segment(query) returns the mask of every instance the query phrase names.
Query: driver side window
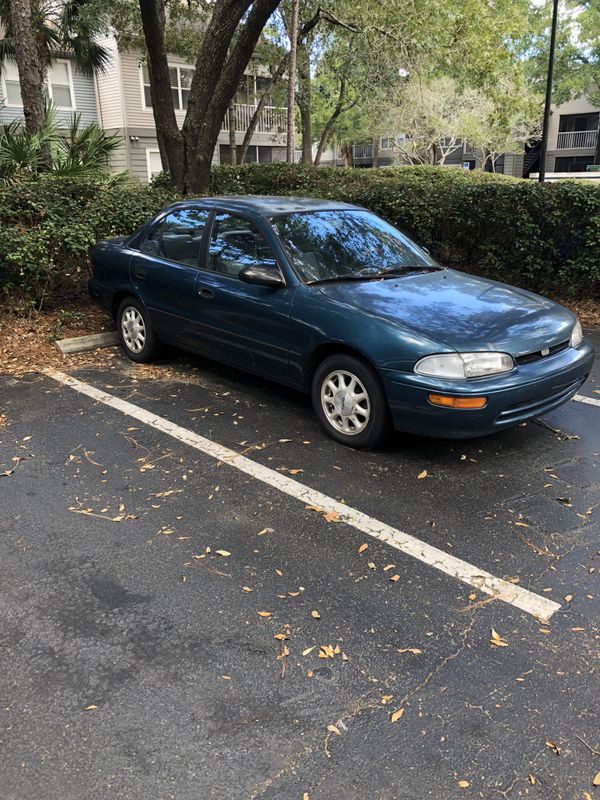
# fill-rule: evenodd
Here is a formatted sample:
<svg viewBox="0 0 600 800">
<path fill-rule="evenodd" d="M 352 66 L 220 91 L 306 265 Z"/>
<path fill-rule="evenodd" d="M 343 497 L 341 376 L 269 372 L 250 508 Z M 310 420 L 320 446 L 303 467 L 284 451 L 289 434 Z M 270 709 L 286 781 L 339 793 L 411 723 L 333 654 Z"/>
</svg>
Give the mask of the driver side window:
<svg viewBox="0 0 600 800">
<path fill-rule="evenodd" d="M 208 262 L 207 267 L 211 271 L 237 277 L 241 269 L 251 266 L 270 266 L 278 269 L 277 262 L 269 244 L 251 221 L 226 212 L 218 212 L 215 216 L 209 246 Z"/>
</svg>

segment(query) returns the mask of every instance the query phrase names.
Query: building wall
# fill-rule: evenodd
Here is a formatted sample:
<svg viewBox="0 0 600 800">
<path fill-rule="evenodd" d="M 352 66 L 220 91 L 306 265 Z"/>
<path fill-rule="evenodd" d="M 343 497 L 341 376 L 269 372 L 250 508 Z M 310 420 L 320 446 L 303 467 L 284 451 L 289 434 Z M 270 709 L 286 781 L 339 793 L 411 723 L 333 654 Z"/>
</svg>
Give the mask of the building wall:
<svg viewBox="0 0 600 800">
<path fill-rule="evenodd" d="M 110 57 L 106 70 L 97 78 L 97 89 L 100 125 L 105 129 L 118 130 L 123 128 L 125 123 L 123 95 L 120 70 L 120 55 L 114 38 L 107 37 L 100 42 L 109 51 Z"/>
<path fill-rule="evenodd" d="M 552 106 L 548 138 L 548 146 L 546 162 L 546 172 L 554 172 L 556 158 L 574 156 L 594 156 L 595 148 L 560 149 L 557 147 L 560 119 L 561 115 L 566 115 L 592 113 L 599 111 L 598 107 L 593 105 L 583 96 L 557 106 Z"/>
<path fill-rule="evenodd" d="M 57 121 L 62 126 L 67 127 L 74 113 L 79 113 L 81 117 L 81 125 L 99 123 L 97 107 L 95 82 L 94 78 L 81 72 L 70 59 L 73 91 L 75 106 L 74 111 L 56 111 Z M 23 118 L 22 108 L 5 106 L 6 99 L 3 95 L 2 82 L 0 80 L 0 123 L 7 122 Z"/>
</svg>

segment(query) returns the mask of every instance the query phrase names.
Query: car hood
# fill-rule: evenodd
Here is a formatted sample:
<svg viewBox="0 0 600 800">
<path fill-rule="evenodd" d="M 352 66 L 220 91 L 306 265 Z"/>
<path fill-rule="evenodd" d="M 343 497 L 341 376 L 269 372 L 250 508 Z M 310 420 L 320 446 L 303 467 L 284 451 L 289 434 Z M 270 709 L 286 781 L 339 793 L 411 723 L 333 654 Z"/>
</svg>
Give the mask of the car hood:
<svg viewBox="0 0 600 800">
<path fill-rule="evenodd" d="M 545 298 L 514 287 L 449 269 L 424 273 L 414 273 L 378 281 L 350 282 L 324 284 L 319 288 L 330 299 L 375 315 L 451 348 L 464 352 L 486 350 L 507 352 L 515 356 L 527 354 L 564 342 L 570 338 L 575 319 L 573 314 L 561 306 Z"/>
</svg>

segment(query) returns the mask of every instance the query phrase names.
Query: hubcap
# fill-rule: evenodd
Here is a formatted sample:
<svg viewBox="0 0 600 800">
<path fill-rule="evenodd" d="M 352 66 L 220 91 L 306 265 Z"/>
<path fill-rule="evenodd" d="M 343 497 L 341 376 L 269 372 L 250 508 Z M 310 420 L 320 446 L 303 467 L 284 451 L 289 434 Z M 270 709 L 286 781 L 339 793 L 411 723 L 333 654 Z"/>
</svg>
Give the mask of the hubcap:
<svg viewBox="0 0 600 800">
<path fill-rule="evenodd" d="M 342 370 L 337 370 L 329 374 L 324 380 L 321 387 L 321 401 L 323 410 L 329 423 L 338 431 L 346 435 L 355 435 L 362 432 L 366 427 L 370 418 L 370 403 L 368 394 L 365 388 L 358 378 L 350 372 Z"/>
<path fill-rule="evenodd" d="M 143 349 L 146 339 L 146 330 L 144 320 L 140 312 L 134 306 L 129 306 L 124 309 L 121 319 L 121 326 L 123 338 L 128 349 L 135 353 L 139 353 Z"/>
</svg>

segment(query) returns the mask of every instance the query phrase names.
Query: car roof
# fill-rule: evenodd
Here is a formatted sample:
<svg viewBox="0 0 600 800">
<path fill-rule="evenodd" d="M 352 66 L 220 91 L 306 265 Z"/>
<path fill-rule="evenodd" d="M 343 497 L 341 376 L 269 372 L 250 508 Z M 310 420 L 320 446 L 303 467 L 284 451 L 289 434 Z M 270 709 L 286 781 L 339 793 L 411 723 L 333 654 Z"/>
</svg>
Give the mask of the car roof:
<svg viewBox="0 0 600 800">
<path fill-rule="evenodd" d="M 266 217 L 293 213 L 322 211 L 327 210 L 336 210 L 363 209 L 359 206 L 344 203 L 339 201 L 302 197 L 268 196 L 254 195 L 232 195 L 228 196 L 215 196 L 196 198 L 173 204 L 179 208 L 200 203 L 206 206 L 226 207 L 227 209 L 250 212 Z"/>
</svg>

